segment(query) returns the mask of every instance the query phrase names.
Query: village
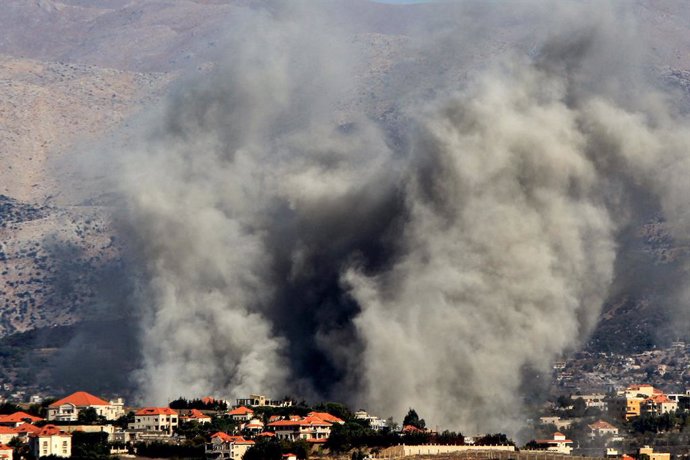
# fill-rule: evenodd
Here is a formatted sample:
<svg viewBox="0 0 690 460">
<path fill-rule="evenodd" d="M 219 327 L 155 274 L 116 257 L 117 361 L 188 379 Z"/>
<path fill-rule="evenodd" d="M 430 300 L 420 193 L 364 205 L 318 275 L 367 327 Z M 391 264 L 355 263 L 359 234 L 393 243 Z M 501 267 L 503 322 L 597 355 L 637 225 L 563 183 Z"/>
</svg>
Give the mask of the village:
<svg viewBox="0 0 690 460">
<path fill-rule="evenodd" d="M 649 384 L 635 384 L 616 391 L 562 396 L 544 405 L 541 416 L 531 421 L 530 433 L 538 435 L 521 446 L 503 434 L 466 435 L 445 430 L 430 429 L 414 409 L 410 409 L 401 424 L 359 410 L 354 412 L 342 404 L 330 402 L 312 406 L 286 398 L 276 400 L 257 394 L 231 401 L 208 397 L 189 400 L 181 397 L 164 407 L 131 407 L 121 398 L 105 399 L 81 390 L 61 398 L 18 404 L 6 402 L 0 407 L 0 459 L 81 458 L 193 458 L 241 460 L 303 460 L 320 457 L 352 459 L 471 454 L 473 458 L 511 459 L 536 458 L 560 459 L 575 456 L 628 460 L 667 460 L 687 457 L 688 447 L 683 428 L 690 425 L 690 390 L 683 393 L 667 393 Z M 669 442 L 669 434 L 676 434 L 675 442 Z"/>
</svg>

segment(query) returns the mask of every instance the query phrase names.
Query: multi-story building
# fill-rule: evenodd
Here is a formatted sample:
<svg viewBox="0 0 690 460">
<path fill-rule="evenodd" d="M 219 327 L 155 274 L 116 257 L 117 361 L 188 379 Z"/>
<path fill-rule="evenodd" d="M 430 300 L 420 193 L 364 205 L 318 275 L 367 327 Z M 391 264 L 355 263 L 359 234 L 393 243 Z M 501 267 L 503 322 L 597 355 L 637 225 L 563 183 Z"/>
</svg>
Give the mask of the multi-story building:
<svg viewBox="0 0 690 460">
<path fill-rule="evenodd" d="M 254 445 L 254 441 L 246 440 L 240 436 L 232 436 L 222 432 L 217 432 L 211 436 L 210 442 L 206 444 L 205 449 L 206 458 L 212 460 L 218 459 L 241 460 L 248 449 Z"/>
<path fill-rule="evenodd" d="M 645 400 L 644 404 L 642 407 L 642 412 L 658 415 L 674 412 L 678 409 L 678 402 L 672 400 L 663 394 L 655 394 L 655 395 Z"/>
<path fill-rule="evenodd" d="M 54 421 L 77 421 L 80 412 L 86 409 L 93 408 L 98 416 L 102 416 L 107 420 L 116 420 L 124 415 L 124 401 L 120 398 L 110 401 L 106 401 L 86 392 L 80 391 L 72 394 L 51 404 L 48 408 L 47 413 L 47 420 Z"/>
<path fill-rule="evenodd" d="M 272 400 L 263 395 L 254 394 L 250 394 L 249 398 L 237 399 L 237 406 L 257 406 L 261 407 L 265 406 L 274 407 L 288 407 L 293 405 L 292 401 L 287 399 L 285 400 Z"/>
<path fill-rule="evenodd" d="M 154 432 L 171 436 L 174 430 L 179 425 L 179 418 L 178 414 L 175 410 L 165 407 L 150 407 L 143 408 L 136 412 L 134 422 L 128 424 L 129 430 L 139 431 Z"/>
<path fill-rule="evenodd" d="M 573 400 L 578 399 L 582 399 L 585 403 L 587 408 L 596 408 L 606 411 L 607 407 L 606 395 L 602 393 L 598 393 L 596 394 L 574 395 L 572 397 Z"/>
<path fill-rule="evenodd" d="M 573 447 L 573 441 L 566 438 L 566 436 L 559 432 L 553 434 L 553 439 L 537 440 L 536 443 L 539 444 L 544 449 L 550 452 L 552 452 L 569 455 L 572 451 Z"/>
<path fill-rule="evenodd" d="M 228 414 L 234 421 L 242 421 L 246 422 L 252 419 L 254 415 L 254 411 L 246 406 L 241 406 L 236 408 L 229 411 Z"/>
<path fill-rule="evenodd" d="M 303 418 L 296 417 L 292 417 L 288 420 L 280 420 L 275 422 L 269 423 L 267 427 L 275 433 L 278 439 L 293 441 L 301 439 L 309 441 L 317 441 L 315 442 L 325 441 L 330 435 L 332 424 L 312 416 L 308 416 Z"/>
<path fill-rule="evenodd" d="M 37 433 L 33 433 L 29 435 L 29 446 L 31 454 L 36 458 L 52 455 L 60 457 L 71 457 L 71 435 L 61 430 L 54 425 L 46 425 Z"/>
<path fill-rule="evenodd" d="M 387 426 L 386 420 L 381 419 L 378 417 L 368 414 L 365 410 L 361 410 L 354 413 L 354 419 L 364 420 L 368 422 L 370 427 L 375 430 L 381 430 Z"/>
</svg>

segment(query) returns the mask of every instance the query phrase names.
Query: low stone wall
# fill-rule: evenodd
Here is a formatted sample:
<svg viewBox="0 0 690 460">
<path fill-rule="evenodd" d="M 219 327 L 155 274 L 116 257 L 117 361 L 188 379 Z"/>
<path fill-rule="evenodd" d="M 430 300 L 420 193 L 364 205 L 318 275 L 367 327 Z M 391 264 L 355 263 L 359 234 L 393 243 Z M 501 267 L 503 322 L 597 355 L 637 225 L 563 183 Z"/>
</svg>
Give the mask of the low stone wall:
<svg viewBox="0 0 690 460">
<path fill-rule="evenodd" d="M 411 456 L 430 455 L 436 455 L 463 452 L 498 451 L 503 452 L 514 452 L 516 447 L 503 445 L 497 446 L 483 446 L 461 445 L 399 445 L 387 448 L 381 451 L 377 456 L 379 458 L 394 458 Z"/>
</svg>

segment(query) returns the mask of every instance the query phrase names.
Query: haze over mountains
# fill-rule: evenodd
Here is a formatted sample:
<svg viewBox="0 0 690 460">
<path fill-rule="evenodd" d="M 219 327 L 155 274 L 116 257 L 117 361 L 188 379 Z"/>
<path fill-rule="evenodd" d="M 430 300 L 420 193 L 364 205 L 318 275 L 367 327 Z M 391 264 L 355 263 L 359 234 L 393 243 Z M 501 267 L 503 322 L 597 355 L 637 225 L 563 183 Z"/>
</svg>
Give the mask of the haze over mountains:
<svg viewBox="0 0 690 460">
<path fill-rule="evenodd" d="M 107 391 L 129 391 L 128 373 L 141 365 L 138 356 L 140 310 L 130 304 L 136 285 L 127 264 L 123 239 L 129 235 L 114 219 L 110 171 L 100 152 L 124 155 L 139 124 L 161 108 L 152 108 L 190 81 L 202 81 L 222 64 L 232 69 L 234 48 L 227 41 L 264 2 L 239 1 L 7 0 L 0 21 L 0 147 L 0 307 L 0 332 L 4 335 L 46 328 L 44 333 L 27 337 L 46 352 L 54 372 L 40 375 L 42 382 L 66 390 L 90 383 L 94 392 L 107 381 Z M 405 144 L 404 98 L 425 94 L 433 100 L 438 83 L 457 82 L 459 87 L 495 57 L 517 50 L 530 55 L 550 31 L 541 26 L 528 1 L 513 12 L 494 15 L 480 2 L 453 16 L 438 18 L 443 5 L 388 5 L 356 0 L 323 3 L 332 14 L 350 26 L 352 45 L 360 59 L 353 60 L 353 87 L 338 103 L 342 131 L 357 130 L 353 114 L 363 113 L 376 123 L 391 144 Z M 620 231 L 613 286 L 590 346 L 596 349 L 632 350 L 686 335 L 685 304 L 674 288 L 686 279 L 687 246 L 673 239 L 656 200 L 641 194 L 631 224 Z M 680 110 L 687 111 L 690 80 L 690 6 L 680 1 L 639 1 L 629 9 L 650 44 L 643 61 L 659 85 L 676 92 Z M 450 39 L 444 44 L 452 58 L 441 62 L 419 48 L 419 42 L 411 39 L 463 19 L 475 46 L 461 49 Z M 328 364 L 324 356 L 295 349 L 291 358 L 310 372 L 307 358 Z M 335 366 L 304 386 L 322 383 L 342 371 Z M 113 358 L 112 375 L 105 378 L 99 362 L 106 355 Z M 56 338 L 49 328 L 76 325 L 58 330 L 69 338 Z M 605 56 L 614 63 L 628 59 L 624 54 Z M 433 80 L 418 79 L 432 68 Z M 92 359 L 83 359 L 86 348 L 93 351 Z M 288 335 L 305 333 L 297 326 Z M 295 293 L 286 288 L 282 295 L 286 298 Z M 37 379 L 26 371 L 24 378 Z"/>
</svg>

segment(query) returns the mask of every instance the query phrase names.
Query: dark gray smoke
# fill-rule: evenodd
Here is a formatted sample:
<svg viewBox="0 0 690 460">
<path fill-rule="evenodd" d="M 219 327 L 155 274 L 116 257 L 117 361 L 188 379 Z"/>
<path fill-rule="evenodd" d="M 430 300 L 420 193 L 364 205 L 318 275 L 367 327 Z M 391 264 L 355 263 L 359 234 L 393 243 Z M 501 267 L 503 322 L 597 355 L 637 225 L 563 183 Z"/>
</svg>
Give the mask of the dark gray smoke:
<svg viewBox="0 0 690 460">
<path fill-rule="evenodd" d="M 383 37 L 348 29 L 349 15 L 332 15 L 311 1 L 248 10 L 235 24 L 224 59 L 213 73 L 181 85 L 144 130 L 144 139 L 122 155 L 122 170 L 116 173 L 128 206 L 125 217 L 142 269 L 140 299 L 145 363 L 138 375 L 144 399 L 154 404 L 180 395 L 236 397 L 251 392 L 345 399 L 384 415 L 401 415 L 410 405 L 423 411 L 427 420 L 468 430 L 512 429 L 520 410 L 520 377 L 525 368 L 544 370 L 565 350 L 576 348 L 592 332 L 613 279 L 617 232 L 631 217 L 636 190 L 657 198 L 677 238 L 688 232 L 686 122 L 645 78 L 644 53 L 628 13 L 596 4 L 596 16 L 587 4 L 552 5 L 547 18 L 529 3 L 518 4 L 518 12 L 490 11 L 479 3 L 433 5 L 424 10 L 439 28 L 410 30 L 406 37 Z M 391 54 L 366 55 L 375 46 L 393 46 Z M 495 28 L 478 32 L 477 18 Z M 491 37 L 502 30 L 511 35 L 504 41 Z M 515 34 L 531 23 L 533 32 Z"/>
</svg>

